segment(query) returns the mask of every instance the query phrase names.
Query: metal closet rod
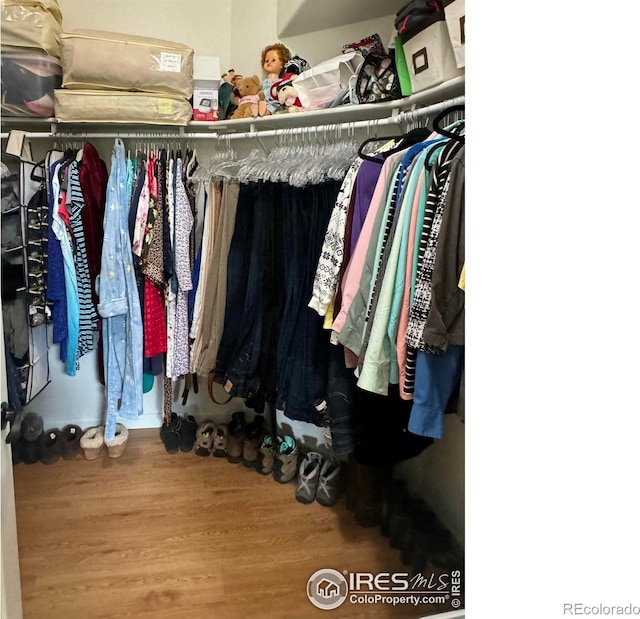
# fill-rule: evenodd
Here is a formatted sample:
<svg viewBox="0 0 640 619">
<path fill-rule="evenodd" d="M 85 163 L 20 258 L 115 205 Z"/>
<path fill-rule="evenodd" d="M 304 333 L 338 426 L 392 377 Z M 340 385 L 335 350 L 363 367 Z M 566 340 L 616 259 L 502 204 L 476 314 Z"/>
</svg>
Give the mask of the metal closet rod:
<svg viewBox="0 0 640 619">
<path fill-rule="evenodd" d="M 374 130 L 381 126 L 396 125 L 406 122 L 411 123 L 438 113 L 451 106 L 465 104 L 465 96 L 460 96 L 429 106 L 401 112 L 386 118 L 300 127 L 265 130 L 252 130 L 240 133 L 198 133 L 185 131 L 181 127 L 179 132 L 154 132 L 153 130 L 136 132 L 68 132 L 24 132 L 25 137 L 31 139 L 107 139 L 111 138 L 156 140 L 163 139 L 177 139 L 181 140 L 202 139 L 218 139 L 222 141 L 260 137 L 275 137 L 298 134 L 323 132 L 328 133 L 343 130 L 367 129 Z M 1 133 L 0 138 L 8 138 L 9 133 Z"/>
</svg>

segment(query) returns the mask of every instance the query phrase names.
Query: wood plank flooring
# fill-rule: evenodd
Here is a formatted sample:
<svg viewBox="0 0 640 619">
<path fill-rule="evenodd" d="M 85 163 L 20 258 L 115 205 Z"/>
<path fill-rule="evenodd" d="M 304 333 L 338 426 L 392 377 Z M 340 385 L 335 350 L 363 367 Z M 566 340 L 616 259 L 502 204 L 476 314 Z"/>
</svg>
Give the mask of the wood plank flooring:
<svg viewBox="0 0 640 619">
<path fill-rule="evenodd" d="M 166 454 L 157 430 L 132 430 L 125 453 L 119 459 L 110 459 L 105 452 L 96 462 L 82 458 L 50 464 L 14 465 L 16 505 L 24 613 L 24 619 L 172 619 L 200 617 L 226 619 L 334 617 L 418 617 L 452 609 L 444 608 L 352 604 L 349 600 L 331 613 L 313 607 L 306 595 L 307 580 L 316 569 L 331 567 L 343 571 L 406 571 L 396 550 L 392 549 L 377 528 L 361 528 L 342 500 L 330 509 L 315 503 L 304 505 L 294 499 L 295 484 L 282 485 L 247 468 L 218 458 L 197 456 L 193 453 Z"/>
</svg>

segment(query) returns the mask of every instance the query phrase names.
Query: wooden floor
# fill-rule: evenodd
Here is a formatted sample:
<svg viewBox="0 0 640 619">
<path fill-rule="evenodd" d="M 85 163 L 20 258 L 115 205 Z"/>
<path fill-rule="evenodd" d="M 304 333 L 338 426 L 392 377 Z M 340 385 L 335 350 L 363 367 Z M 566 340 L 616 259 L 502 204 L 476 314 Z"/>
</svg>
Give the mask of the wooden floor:
<svg viewBox="0 0 640 619">
<path fill-rule="evenodd" d="M 361 528 L 342 500 L 332 508 L 301 504 L 294 499 L 295 484 L 282 485 L 243 466 L 212 457 L 204 458 L 191 453 L 166 454 L 157 430 L 132 430 L 123 457 L 111 459 L 105 454 L 95 462 L 81 458 L 49 464 L 14 465 L 16 505 L 24 613 L 24 619 L 114 619 L 215 618 L 226 619 L 334 617 L 417 617 L 446 611 L 452 608 L 419 607 L 352 604 L 349 600 L 331 613 L 313 607 L 306 596 L 306 581 L 319 568 L 355 571 L 407 571 L 377 528 Z"/>
</svg>

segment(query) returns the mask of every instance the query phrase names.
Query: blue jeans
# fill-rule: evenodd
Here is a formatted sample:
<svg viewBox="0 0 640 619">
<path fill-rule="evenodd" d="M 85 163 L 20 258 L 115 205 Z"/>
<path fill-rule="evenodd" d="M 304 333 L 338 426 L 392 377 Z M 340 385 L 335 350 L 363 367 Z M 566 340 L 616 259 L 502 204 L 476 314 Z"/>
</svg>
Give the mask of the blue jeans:
<svg viewBox="0 0 640 619">
<path fill-rule="evenodd" d="M 323 328 L 324 319 L 307 306 L 312 294 L 313 281 L 327 226 L 340 186 L 339 181 L 328 181 L 318 185 L 299 188 L 283 185 L 283 212 L 287 231 L 284 260 L 285 276 L 285 302 L 277 353 L 278 387 L 277 407 L 283 410 L 285 415 L 291 419 L 324 425 L 324 412 L 316 407 L 326 397 L 328 373 L 329 335 Z"/>
</svg>

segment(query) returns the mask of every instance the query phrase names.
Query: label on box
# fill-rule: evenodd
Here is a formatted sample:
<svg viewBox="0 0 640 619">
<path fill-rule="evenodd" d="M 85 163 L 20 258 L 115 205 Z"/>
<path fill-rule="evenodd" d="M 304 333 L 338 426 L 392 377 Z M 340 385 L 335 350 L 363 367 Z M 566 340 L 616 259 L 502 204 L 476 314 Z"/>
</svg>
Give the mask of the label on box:
<svg viewBox="0 0 640 619">
<path fill-rule="evenodd" d="M 193 119 L 197 121 L 213 121 L 218 120 L 217 110 L 218 106 L 218 93 L 217 89 L 211 88 L 199 88 L 194 89 L 193 102 Z"/>
<path fill-rule="evenodd" d="M 181 70 L 181 63 L 182 59 L 181 54 L 165 52 L 160 52 L 160 63 L 159 70 L 162 72 L 175 72 L 179 73 Z"/>
</svg>

